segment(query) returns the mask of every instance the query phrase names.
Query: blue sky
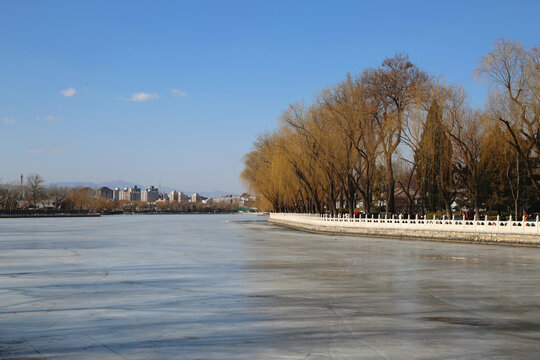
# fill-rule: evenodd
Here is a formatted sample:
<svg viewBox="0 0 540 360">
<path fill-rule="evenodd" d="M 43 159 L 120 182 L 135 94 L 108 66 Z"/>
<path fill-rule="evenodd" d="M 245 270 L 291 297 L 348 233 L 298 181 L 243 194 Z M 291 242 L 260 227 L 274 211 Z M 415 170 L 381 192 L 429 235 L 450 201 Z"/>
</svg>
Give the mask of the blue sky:
<svg viewBox="0 0 540 360">
<path fill-rule="evenodd" d="M 539 45 L 540 1 L 387 1 L 381 2 L 337 1 L 36 1 L 0 1 L 0 178 L 4 181 L 16 180 L 20 174 L 39 172 L 48 182 L 129 180 L 147 185 L 158 184 L 197 191 L 242 192 L 239 176 L 243 166 L 241 160 L 259 133 L 277 128 L 277 119 L 288 104 L 302 100 L 309 102 L 318 91 L 343 79 L 347 72 L 357 73 L 398 52 L 404 52 L 424 70 L 444 77 L 447 82 L 465 85 L 475 105 L 482 106 L 487 96 L 487 83 L 473 80 L 473 72 L 481 56 L 487 53 L 495 40 L 502 37 L 520 41 L 527 46 Z"/>
</svg>

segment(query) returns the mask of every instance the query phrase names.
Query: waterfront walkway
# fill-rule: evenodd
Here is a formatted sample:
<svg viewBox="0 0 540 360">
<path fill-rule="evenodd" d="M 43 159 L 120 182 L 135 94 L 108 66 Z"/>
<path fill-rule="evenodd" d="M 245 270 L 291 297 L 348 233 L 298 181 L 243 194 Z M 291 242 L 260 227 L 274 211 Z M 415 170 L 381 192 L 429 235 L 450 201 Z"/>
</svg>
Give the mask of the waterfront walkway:
<svg viewBox="0 0 540 360">
<path fill-rule="evenodd" d="M 433 218 L 429 219 L 405 219 L 401 217 L 394 217 L 390 218 L 378 216 L 374 216 L 362 218 L 332 217 L 324 215 L 289 213 L 271 213 L 269 218 L 271 222 L 310 231 L 388 237 L 395 238 L 428 239 L 452 241 L 461 241 L 496 244 L 515 245 L 540 246 L 540 222 L 538 218 L 533 221 L 515 221 L 511 220 L 503 221 L 498 219 L 490 220 L 486 218 L 478 220 L 461 220 L 451 219 L 445 220 Z"/>
</svg>

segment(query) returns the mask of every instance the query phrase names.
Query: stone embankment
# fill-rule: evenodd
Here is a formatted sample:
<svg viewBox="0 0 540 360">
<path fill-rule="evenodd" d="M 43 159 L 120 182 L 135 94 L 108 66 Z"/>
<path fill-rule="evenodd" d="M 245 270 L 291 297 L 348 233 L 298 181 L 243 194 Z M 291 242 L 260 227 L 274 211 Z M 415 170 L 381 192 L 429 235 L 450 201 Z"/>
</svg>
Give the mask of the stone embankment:
<svg viewBox="0 0 540 360">
<path fill-rule="evenodd" d="M 379 218 L 365 219 L 330 218 L 316 215 L 271 213 L 269 217 L 270 222 L 276 224 L 300 230 L 320 233 L 391 238 L 397 239 L 442 241 L 519 246 L 540 247 L 540 222 L 483 220 L 477 221 L 452 220 L 384 219 Z"/>
</svg>

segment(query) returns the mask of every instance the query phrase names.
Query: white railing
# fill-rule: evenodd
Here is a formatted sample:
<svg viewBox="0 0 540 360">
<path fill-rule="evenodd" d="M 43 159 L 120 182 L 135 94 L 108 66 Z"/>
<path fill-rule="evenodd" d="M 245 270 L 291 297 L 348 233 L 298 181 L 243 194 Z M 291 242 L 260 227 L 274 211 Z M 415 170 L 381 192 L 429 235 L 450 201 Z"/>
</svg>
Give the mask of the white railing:
<svg viewBox="0 0 540 360">
<path fill-rule="evenodd" d="M 446 231 L 458 232 L 481 233 L 508 234 L 525 234 L 540 235 L 540 220 L 537 216 L 533 221 L 528 221 L 524 218 L 520 221 L 509 220 L 501 221 L 498 216 L 495 220 L 489 220 L 486 215 L 485 219 L 475 220 L 471 220 L 451 219 L 445 220 L 433 218 L 431 219 L 423 219 L 419 218 L 405 219 L 401 216 L 390 217 L 381 217 L 380 215 L 361 218 L 350 218 L 346 216 L 333 217 L 326 215 L 291 213 L 270 213 L 270 220 L 280 220 L 302 224 L 331 227 L 378 229 L 407 230 Z"/>
</svg>

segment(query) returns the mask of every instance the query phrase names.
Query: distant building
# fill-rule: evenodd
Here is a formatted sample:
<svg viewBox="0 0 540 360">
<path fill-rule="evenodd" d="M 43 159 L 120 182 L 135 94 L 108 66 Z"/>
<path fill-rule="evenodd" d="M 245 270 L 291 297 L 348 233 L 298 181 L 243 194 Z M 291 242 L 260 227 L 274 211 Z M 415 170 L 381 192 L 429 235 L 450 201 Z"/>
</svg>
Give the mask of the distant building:
<svg viewBox="0 0 540 360">
<path fill-rule="evenodd" d="M 115 188 L 113 191 L 113 200 L 117 201 L 120 200 L 120 194 L 121 190 L 119 188 Z"/>
<path fill-rule="evenodd" d="M 253 202 L 257 199 L 253 196 L 247 193 L 244 193 L 240 195 L 224 195 L 217 198 L 212 199 L 214 203 L 229 204 L 233 204 L 241 206 L 246 206 L 248 203 Z"/>
<path fill-rule="evenodd" d="M 97 196 L 108 200 L 113 200 L 113 195 L 114 191 L 111 189 L 107 187 L 103 187 L 97 190 Z"/>
<path fill-rule="evenodd" d="M 141 190 L 139 187 L 135 186 L 132 186 L 134 187 L 128 189 L 128 199 L 126 200 L 133 201 L 141 201 Z"/>
<path fill-rule="evenodd" d="M 185 194 L 182 192 L 178 192 L 174 190 L 168 194 L 168 198 L 170 202 L 180 202 L 189 200 L 189 197 Z"/>
<path fill-rule="evenodd" d="M 113 199 L 116 200 L 116 192 L 118 191 L 118 198 L 117 200 L 123 200 L 135 202 L 137 201 L 141 201 L 141 190 L 138 186 L 134 186 L 130 188 L 125 188 L 122 190 L 116 188 L 113 193 Z"/>
<path fill-rule="evenodd" d="M 240 200 L 240 196 L 236 195 L 224 195 L 214 200 L 217 202 L 225 204 L 232 204 L 237 202 Z"/>
<path fill-rule="evenodd" d="M 174 190 L 170 192 L 168 196 L 170 202 L 178 202 L 179 200 L 179 193 L 176 191 Z"/>
<path fill-rule="evenodd" d="M 153 186 L 151 186 L 151 187 L 144 190 L 141 194 L 141 201 L 149 203 L 153 203 L 157 201 L 159 198 L 159 193 L 158 189 Z"/>
<path fill-rule="evenodd" d="M 119 200 L 129 200 L 129 189 L 127 188 L 122 189 L 124 190 L 120 190 L 119 196 Z"/>
<path fill-rule="evenodd" d="M 193 203 L 197 203 L 202 201 L 202 200 L 201 196 L 197 193 L 195 193 L 191 196 L 191 200 L 189 200 Z"/>
</svg>

